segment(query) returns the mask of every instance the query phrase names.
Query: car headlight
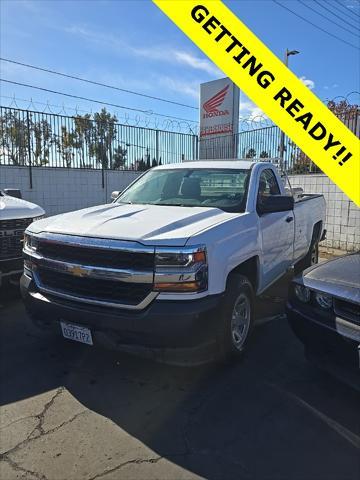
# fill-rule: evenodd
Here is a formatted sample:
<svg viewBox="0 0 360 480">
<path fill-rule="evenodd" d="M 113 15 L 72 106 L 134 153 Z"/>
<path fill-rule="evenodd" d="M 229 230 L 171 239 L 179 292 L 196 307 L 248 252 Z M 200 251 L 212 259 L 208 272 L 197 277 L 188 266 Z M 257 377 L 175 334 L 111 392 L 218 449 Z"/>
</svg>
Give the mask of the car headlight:
<svg viewBox="0 0 360 480">
<path fill-rule="evenodd" d="M 321 308 L 325 309 L 329 309 L 332 307 L 333 301 L 331 296 L 327 294 L 323 293 L 316 293 L 315 296 L 316 301 Z"/>
<path fill-rule="evenodd" d="M 27 233 L 25 233 L 24 236 L 24 248 L 31 251 L 36 251 L 38 246 L 38 243 L 37 239 L 33 236 Z"/>
<path fill-rule="evenodd" d="M 197 247 L 175 248 L 160 248 L 155 250 L 155 270 L 154 289 L 157 291 L 190 293 L 203 291 L 207 289 L 208 269 L 206 251 L 205 246 L 195 246 Z"/>
<path fill-rule="evenodd" d="M 295 294 L 298 299 L 302 302 L 304 303 L 308 303 L 310 300 L 310 289 L 302 285 L 296 284 L 295 283 L 294 290 Z"/>
</svg>

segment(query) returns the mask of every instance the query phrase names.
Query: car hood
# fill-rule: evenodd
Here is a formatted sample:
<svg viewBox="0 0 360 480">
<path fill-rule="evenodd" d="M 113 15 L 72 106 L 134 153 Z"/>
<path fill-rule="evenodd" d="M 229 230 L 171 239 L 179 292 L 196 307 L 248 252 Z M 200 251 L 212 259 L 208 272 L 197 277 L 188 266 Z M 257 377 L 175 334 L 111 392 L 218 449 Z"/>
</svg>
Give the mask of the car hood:
<svg viewBox="0 0 360 480">
<path fill-rule="evenodd" d="M 216 208 L 183 207 L 151 205 L 127 205 L 114 203 L 89 208 L 52 217 L 33 223 L 29 230 L 35 233 L 47 232 L 81 236 L 135 241 L 145 244 L 159 244 L 179 246 L 183 246 L 191 236 L 218 223 L 225 221 L 235 215 Z"/>
<path fill-rule="evenodd" d="M 18 219 L 27 218 L 33 218 L 41 216 L 45 214 L 45 212 L 42 208 L 37 205 L 30 202 L 7 195 L 0 195 L 0 220 Z"/>
<path fill-rule="evenodd" d="M 360 253 L 355 253 L 334 259 L 319 265 L 314 266 L 303 272 L 302 280 L 304 285 L 312 289 L 322 291 L 337 297 L 343 298 L 349 301 L 360 303 Z"/>
</svg>

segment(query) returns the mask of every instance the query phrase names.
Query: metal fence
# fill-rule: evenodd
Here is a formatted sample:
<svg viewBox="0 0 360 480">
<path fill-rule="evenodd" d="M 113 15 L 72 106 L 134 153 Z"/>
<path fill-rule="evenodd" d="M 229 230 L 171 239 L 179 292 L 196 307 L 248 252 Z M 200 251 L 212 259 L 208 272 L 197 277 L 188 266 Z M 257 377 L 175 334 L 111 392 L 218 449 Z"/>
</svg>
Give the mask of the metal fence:
<svg viewBox="0 0 360 480">
<path fill-rule="evenodd" d="M 197 136 L 183 133 L 178 133 L 120 124 L 116 123 L 116 118 L 105 111 L 95 114 L 93 118 L 88 115 L 72 117 L 4 107 L 0 107 L 0 165 L 67 167 L 74 168 L 145 170 L 154 165 L 174 163 L 198 158 L 197 147 Z"/>
<path fill-rule="evenodd" d="M 153 129 L 117 123 L 117 119 L 105 110 L 93 115 L 88 114 L 75 116 L 69 116 L 4 107 L 0 107 L 0 165 L 41 166 L 77 168 L 132 170 L 145 170 L 155 165 L 175 163 L 202 158 L 279 158 L 281 153 L 281 131 L 277 126 L 258 121 L 253 122 L 252 128 L 234 135 L 209 139 L 199 139 L 197 135 Z M 285 136 L 284 143 L 283 166 L 290 173 L 317 173 L 319 169 L 297 146 L 291 139 Z M 344 110 L 338 109 L 334 111 L 341 121 L 358 136 L 360 136 L 360 109 L 356 104 Z M 258 124 L 262 128 L 255 128 Z"/>
<path fill-rule="evenodd" d="M 212 139 L 200 139 L 199 145 L 200 157 L 212 159 L 219 158 L 258 158 L 262 159 L 271 158 L 277 158 L 280 156 L 281 130 L 276 126 L 270 126 L 266 127 L 241 132 L 235 135 L 219 137 Z M 285 136 L 284 145 L 284 168 L 291 169 L 296 161 L 299 151 L 298 147 L 289 138 Z"/>
</svg>

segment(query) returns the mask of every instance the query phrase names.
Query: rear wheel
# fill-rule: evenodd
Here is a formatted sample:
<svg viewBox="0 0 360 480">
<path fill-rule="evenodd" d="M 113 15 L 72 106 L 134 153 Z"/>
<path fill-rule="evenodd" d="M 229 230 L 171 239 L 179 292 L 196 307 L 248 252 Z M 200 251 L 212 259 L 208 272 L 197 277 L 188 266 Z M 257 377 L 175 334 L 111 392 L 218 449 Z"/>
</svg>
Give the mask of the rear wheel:
<svg viewBox="0 0 360 480">
<path fill-rule="evenodd" d="M 317 264 L 319 259 L 319 243 L 318 236 L 316 232 L 314 232 L 309 250 L 306 256 L 295 265 L 295 273 L 300 273 L 311 266 Z"/>
<path fill-rule="evenodd" d="M 241 356 L 247 347 L 253 328 L 253 288 L 249 280 L 245 276 L 238 274 L 233 274 L 229 279 L 225 295 L 222 312 L 221 328 L 218 337 L 219 351 L 221 359 L 226 359 L 235 358 Z"/>
</svg>

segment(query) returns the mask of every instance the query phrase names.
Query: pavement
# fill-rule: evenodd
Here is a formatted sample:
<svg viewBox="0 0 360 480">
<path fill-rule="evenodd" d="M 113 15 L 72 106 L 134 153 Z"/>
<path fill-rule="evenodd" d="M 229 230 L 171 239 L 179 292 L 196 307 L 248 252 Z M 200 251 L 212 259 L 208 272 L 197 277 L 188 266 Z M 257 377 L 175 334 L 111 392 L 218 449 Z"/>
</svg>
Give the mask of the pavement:
<svg viewBox="0 0 360 480">
<path fill-rule="evenodd" d="M 65 340 L 52 334 L 41 334 L 29 322 L 16 289 L 2 291 L 0 297 L 0 480 L 41 480 L 204 479 L 360 480 L 360 396 L 356 391 L 314 367 L 304 359 L 302 346 L 293 335 L 283 314 L 287 285 L 283 280 L 258 302 L 258 324 L 248 353 L 242 360 L 232 365 L 210 365 L 194 368 L 173 367 Z"/>
</svg>

